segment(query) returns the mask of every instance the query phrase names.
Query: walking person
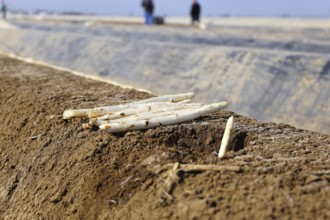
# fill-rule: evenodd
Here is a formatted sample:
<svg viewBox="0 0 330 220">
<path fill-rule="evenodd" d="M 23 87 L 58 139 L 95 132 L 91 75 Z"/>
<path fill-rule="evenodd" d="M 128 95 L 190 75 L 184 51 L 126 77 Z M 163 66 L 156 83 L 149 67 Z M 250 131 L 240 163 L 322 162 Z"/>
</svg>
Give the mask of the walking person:
<svg viewBox="0 0 330 220">
<path fill-rule="evenodd" d="M 142 7 L 144 8 L 145 14 L 145 24 L 148 25 L 152 25 L 153 23 L 153 19 L 154 5 L 152 0 L 143 0 L 142 3 Z"/>
<path fill-rule="evenodd" d="M 1 1 L 1 11 L 3 19 L 7 19 L 6 18 L 7 7 L 5 1 Z"/>
<path fill-rule="evenodd" d="M 190 12 L 191 18 L 191 23 L 192 25 L 196 23 L 199 24 L 200 20 L 201 7 L 197 0 L 193 0 L 193 3 L 191 9 L 191 14 Z"/>
</svg>

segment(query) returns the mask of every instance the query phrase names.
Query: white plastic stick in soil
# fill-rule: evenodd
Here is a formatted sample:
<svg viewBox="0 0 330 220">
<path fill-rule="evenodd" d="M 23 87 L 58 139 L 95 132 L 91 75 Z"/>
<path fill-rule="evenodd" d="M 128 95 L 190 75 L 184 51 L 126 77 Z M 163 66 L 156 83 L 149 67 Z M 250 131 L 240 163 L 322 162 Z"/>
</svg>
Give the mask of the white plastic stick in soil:
<svg viewBox="0 0 330 220">
<path fill-rule="evenodd" d="M 232 115 L 228 120 L 226 126 L 222 140 L 221 145 L 220 147 L 218 156 L 219 158 L 223 158 L 227 150 L 227 146 L 228 146 L 232 129 L 234 121 L 234 117 Z"/>
<path fill-rule="evenodd" d="M 99 127 L 104 130 L 110 133 L 114 133 L 135 130 L 140 130 L 144 129 L 153 128 L 163 125 L 171 125 L 185 122 L 190 121 L 199 117 L 219 110 L 227 107 L 227 102 L 220 102 L 222 103 L 217 103 L 203 106 L 199 108 L 193 110 L 189 110 L 179 113 L 161 117 L 155 117 L 148 120 L 142 120 L 122 122 L 104 124 Z"/>
</svg>

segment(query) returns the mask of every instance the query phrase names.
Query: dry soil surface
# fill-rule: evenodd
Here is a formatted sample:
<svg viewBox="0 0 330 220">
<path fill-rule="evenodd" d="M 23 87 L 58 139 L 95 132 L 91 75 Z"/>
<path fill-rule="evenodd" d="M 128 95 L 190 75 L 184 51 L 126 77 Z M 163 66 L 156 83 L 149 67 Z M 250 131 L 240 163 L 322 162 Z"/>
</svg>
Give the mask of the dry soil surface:
<svg viewBox="0 0 330 220">
<path fill-rule="evenodd" d="M 0 56 L 0 117 L 2 121 L 0 128 L 0 219 L 178 219 L 330 219 L 330 197 L 330 139 L 329 135 L 298 129 L 285 124 L 267 123 L 258 121 L 227 111 L 221 111 L 187 123 L 142 131 L 129 132 L 113 135 L 96 129 L 84 130 L 81 125 L 86 119 L 63 120 L 61 116 L 64 109 L 80 108 L 121 103 L 151 97 L 149 94 L 130 89 L 125 89 L 101 82 L 90 80 L 47 67 L 29 64 L 11 58 Z M 176 162 L 183 164 L 201 164 L 239 167 L 240 171 L 230 171 L 178 172 L 177 177 L 171 173 L 171 164 Z M 227 118 L 233 115 L 236 117 L 229 152 L 224 160 L 217 159 L 215 152 L 219 147 Z M 167 186 L 169 179 L 174 183 L 171 187 Z"/>
</svg>

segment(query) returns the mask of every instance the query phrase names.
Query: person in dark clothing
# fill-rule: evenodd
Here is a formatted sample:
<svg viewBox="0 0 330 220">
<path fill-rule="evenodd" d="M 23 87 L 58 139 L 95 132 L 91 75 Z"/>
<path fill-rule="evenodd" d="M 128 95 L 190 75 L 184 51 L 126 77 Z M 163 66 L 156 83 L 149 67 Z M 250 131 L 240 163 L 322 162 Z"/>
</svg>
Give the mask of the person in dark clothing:
<svg viewBox="0 0 330 220">
<path fill-rule="evenodd" d="M 1 4 L 1 10 L 3 19 L 7 19 L 6 18 L 7 7 L 5 1 L 2 1 Z"/>
<path fill-rule="evenodd" d="M 196 23 L 194 22 L 199 23 L 200 21 L 200 17 L 201 7 L 197 0 L 194 0 L 191 8 L 191 13 L 190 13 L 192 21 L 192 24 Z"/>
<path fill-rule="evenodd" d="M 145 12 L 145 24 L 148 25 L 152 25 L 153 23 L 153 19 L 154 5 L 152 0 L 143 0 L 142 3 L 142 7 L 144 8 Z"/>
</svg>

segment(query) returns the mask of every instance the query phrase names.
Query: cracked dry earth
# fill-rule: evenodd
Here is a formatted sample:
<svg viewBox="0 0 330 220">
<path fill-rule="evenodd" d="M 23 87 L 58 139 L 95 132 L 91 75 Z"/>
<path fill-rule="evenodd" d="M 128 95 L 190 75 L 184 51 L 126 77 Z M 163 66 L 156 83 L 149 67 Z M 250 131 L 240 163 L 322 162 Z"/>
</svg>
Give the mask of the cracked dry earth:
<svg viewBox="0 0 330 220">
<path fill-rule="evenodd" d="M 114 135 L 98 130 L 83 130 L 81 125 L 86 119 L 62 120 L 61 115 L 64 110 L 70 108 L 80 108 L 123 103 L 151 97 L 153 95 L 130 89 L 125 89 L 101 82 L 90 80 L 47 67 L 29 64 L 3 56 L 0 56 L 0 112 L 2 123 L 0 127 L 0 219 L 175 219 L 330 219 L 330 207 L 330 139 L 329 135 L 295 128 L 289 125 L 261 122 L 227 111 L 221 111 L 187 123 L 142 131 L 128 132 Z M 173 187 L 165 199 L 160 196 L 168 172 L 159 168 L 175 162 L 186 164 L 208 164 L 241 167 L 241 172 L 222 171 L 188 172 L 179 172 L 178 182 Z M 214 152 L 218 149 L 227 119 L 232 115 L 236 117 L 229 151 L 224 160 L 218 160 Z"/>
</svg>

